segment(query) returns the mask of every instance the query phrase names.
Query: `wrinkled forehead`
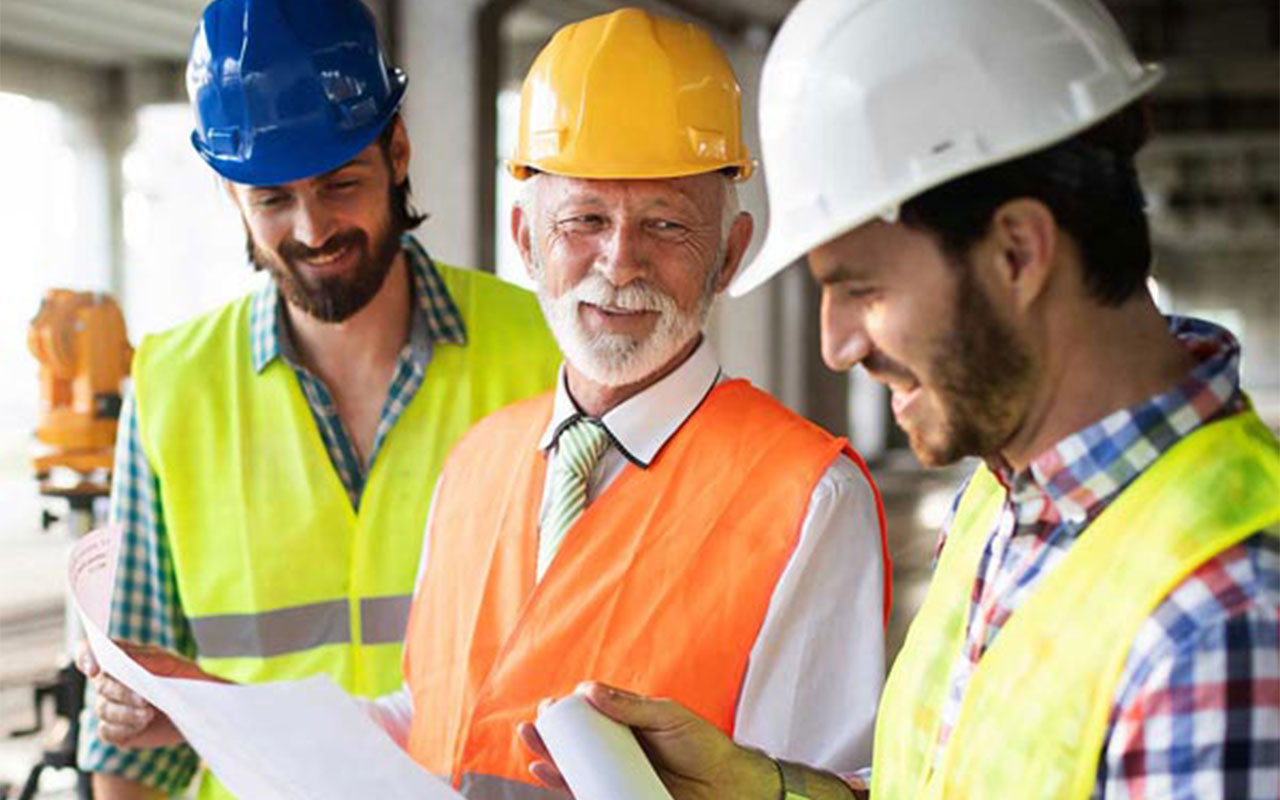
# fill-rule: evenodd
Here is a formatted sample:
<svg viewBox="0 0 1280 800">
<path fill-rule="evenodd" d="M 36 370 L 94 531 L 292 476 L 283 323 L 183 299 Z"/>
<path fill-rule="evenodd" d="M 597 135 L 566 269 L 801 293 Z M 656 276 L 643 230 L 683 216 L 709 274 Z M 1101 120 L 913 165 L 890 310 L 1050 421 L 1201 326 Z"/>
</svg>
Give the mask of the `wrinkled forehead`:
<svg viewBox="0 0 1280 800">
<path fill-rule="evenodd" d="M 543 173 L 529 180 L 532 197 L 545 211 L 569 205 L 587 205 L 601 208 L 640 209 L 651 207 L 665 207 L 710 215 L 718 214 L 725 199 L 727 178 L 719 173 L 707 173 L 671 178 L 649 179 L 599 179 L 579 178 Z"/>
</svg>

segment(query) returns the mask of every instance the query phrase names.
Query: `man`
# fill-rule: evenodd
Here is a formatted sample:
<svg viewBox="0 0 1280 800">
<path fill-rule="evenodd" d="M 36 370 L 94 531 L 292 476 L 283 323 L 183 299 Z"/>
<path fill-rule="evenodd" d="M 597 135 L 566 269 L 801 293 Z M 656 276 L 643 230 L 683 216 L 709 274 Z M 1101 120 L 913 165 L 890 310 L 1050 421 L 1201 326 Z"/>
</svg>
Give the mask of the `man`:
<svg viewBox="0 0 1280 800">
<path fill-rule="evenodd" d="M 370 710 L 417 761 L 476 799 L 542 797 L 514 733 L 543 697 L 568 691 L 593 676 L 679 699 L 712 719 L 720 730 L 768 750 L 838 770 L 865 763 L 883 670 L 883 628 L 889 577 L 881 504 L 863 464 L 846 445 L 745 383 L 724 378 L 701 331 L 712 301 L 730 282 L 751 237 L 752 217 L 737 210 L 733 178 L 745 178 L 752 166 L 741 139 L 738 86 L 726 59 L 704 31 L 689 24 L 626 9 L 567 26 L 540 54 L 525 82 L 519 147 L 511 171 L 526 182 L 523 202 L 512 211 L 512 230 L 566 360 L 556 390 L 492 414 L 470 431 L 453 451 L 437 485 L 406 644 L 406 692 L 379 700 Z"/>
<path fill-rule="evenodd" d="M 584 678 L 599 677 L 683 700 L 744 741 L 834 768 L 865 756 L 883 657 L 885 566 L 882 513 L 870 476 L 849 447 L 742 381 L 725 379 L 701 330 L 714 298 L 731 280 L 752 235 L 752 217 L 737 210 L 735 183 L 751 171 L 740 130 L 738 86 L 725 56 L 699 27 L 630 8 L 573 24 L 559 31 L 535 61 L 524 84 L 519 145 L 510 168 L 526 189 L 510 220 L 512 231 L 565 360 L 556 390 L 487 417 L 459 442 L 441 476 L 426 536 L 424 563 L 407 634 L 405 668 L 413 715 L 404 733 L 412 757 L 475 798 L 538 796 L 514 730 L 543 697 L 569 690 Z"/>
<path fill-rule="evenodd" d="M 861 365 L 892 389 L 894 414 L 922 463 L 939 466 L 971 454 L 984 460 L 957 500 L 927 597 L 889 676 L 879 712 L 869 790 L 874 798 L 1274 798 L 1280 782 L 1280 501 L 1280 449 L 1239 389 L 1239 346 L 1227 331 L 1199 320 L 1161 317 L 1146 289 L 1151 250 L 1133 159 L 1146 134 L 1140 99 L 1159 78 L 1159 69 L 1139 65 L 1106 12 L 1092 0 L 888 0 L 877 4 L 802 0 L 784 25 L 766 63 L 760 113 L 773 219 L 765 248 L 734 288 L 746 292 L 804 253 L 823 290 L 823 357 L 836 370 Z M 849 782 L 742 748 L 682 706 L 590 683 L 582 690 L 604 712 L 637 729 L 675 798 L 842 798 L 865 795 L 864 775 Z M 544 760 L 533 767 L 548 784 L 560 785 L 559 774 Z M 527 726 L 524 737 L 545 759 L 543 745 Z"/>
<path fill-rule="evenodd" d="M 398 687 L 403 634 L 431 489 L 451 444 L 483 414 L 551 386 L 559 358 L 532 295 L 478 273 L 433 264 L 420 244 L 405 233 L 423 220 L 408 207 L 409 138 L 398 113 L 406 76 L 385 63 L 370 13 L 356 0 L 217 0 L 208 6 L 194 41 L 187 81 L 198 121 L 192 144 L 222 179 L 245 224 L 250 260 L 271 277 L 267 287 L 181 327 L 143 341 L 134 364 L 134 395 L 122 422 L 112 509 L 126 536 L 111 630 L 114 637 L 167 647 L 197 658 L 205 671 L 229 679 L 252 682 L 327 673 L 355 695 L 376 696 Z M 142 751 L 111 746 L 119 719 L 90 715 L 80 764 L 93 772 L 100 799 L 177 791 L 190 780 L 198 760 L 188 748 Z M 226 796 L 212 779 L 204 780 L 200 797 Z"/>
</svg>

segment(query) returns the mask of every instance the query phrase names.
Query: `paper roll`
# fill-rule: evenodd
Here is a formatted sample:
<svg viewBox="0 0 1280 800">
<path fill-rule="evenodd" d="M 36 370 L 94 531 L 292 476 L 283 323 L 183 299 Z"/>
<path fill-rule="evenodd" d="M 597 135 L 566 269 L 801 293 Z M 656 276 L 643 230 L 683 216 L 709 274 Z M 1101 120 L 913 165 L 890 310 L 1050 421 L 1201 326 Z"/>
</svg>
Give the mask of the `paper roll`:
<svg viewBox="0 0 1280 800">
<path fill-rule="evenodd" d="M 602 714 L 583 697 L 575 694 L 565 697 L 543 710 L 536 723 L 536 728 L 577 800 L 672 800 L 630 729 Z"/>
</svg>

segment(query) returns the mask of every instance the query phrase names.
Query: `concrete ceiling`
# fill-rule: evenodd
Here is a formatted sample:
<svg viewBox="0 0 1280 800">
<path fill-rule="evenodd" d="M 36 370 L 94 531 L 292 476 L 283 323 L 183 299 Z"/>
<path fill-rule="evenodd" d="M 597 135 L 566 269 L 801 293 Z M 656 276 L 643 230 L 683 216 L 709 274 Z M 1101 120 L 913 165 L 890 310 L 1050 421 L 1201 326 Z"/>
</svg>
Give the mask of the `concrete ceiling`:
<svg viewBox="0 0 1280 800">
<path fill-rule="evenodd" d="M 89 67 L 110 67 L 157 61 L 184 62 L 194 27 L 207 0 L 0 0 L 0 48 Z M 726 28 L 740 28 L 754 23 L 776 28 L 795 0 L 672 0 L 666 3 L 642 2 L 637 4 L 670 8 Z M 569 20 L 610 9 L 619 4 L 603 0 L 526 0 L 513 8 L 515 30 L 529 38 L 544 37 L 551 31 L 544 32 L 549 20 Z M 447 0 L 398 0 L 402 2 L 451 2 Z M 377 14 L 386 2 L 370 2 Z"/>
<path fill-rule="evenodd" d="M 0 0 L 0 47 L 47 58 L 87 66 L 116 66 L 155 61 L 185 61 L 192 33 L 206 0 Z"/>
</svg>

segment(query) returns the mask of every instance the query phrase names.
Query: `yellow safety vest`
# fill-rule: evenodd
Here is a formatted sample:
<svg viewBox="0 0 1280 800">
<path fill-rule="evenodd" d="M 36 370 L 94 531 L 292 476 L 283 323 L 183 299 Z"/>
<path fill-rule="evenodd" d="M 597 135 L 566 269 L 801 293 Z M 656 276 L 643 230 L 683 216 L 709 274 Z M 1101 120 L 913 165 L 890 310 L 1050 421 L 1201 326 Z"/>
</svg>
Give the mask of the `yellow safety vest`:
<svg viewBox="0 0 1280 800">
<path fill-rule="evenodd" d="M 1001 486 L 985 467 L 978 471 L 965 494 L 924 602 L 909 631 L 883 692 L 875 736 L 872 794 L 878 800 L 1028 798 L 1087 800 L 1093 788 L 1114 695 L 1136 631 L 1171 590 L 1205 561 L 1256 532 L 1280 523 L 1280 445 L 1251 410 L 1203 427 L 1175 445 L 1138 478 L 1088 527 L 1064 558 L 1013 615 L 975 669 L 939 767 L 934 769 L 941 713 L 951 669 L 963 650 L 969 601 L 982 552 L 1006 497 Z"/>
<path fill-rule="evenodd" d="M 478 419 L 511 402 L 542 392 L 554 383 L 560 358 L 533 295 L 486 274 L 436 265 L 467 327 L 467 344 L 435 343 L 423 383 L 383 442 L 355 511 L 335 470 L 293 369 L 277 358 L 256 375 L 251 361 L 250 296 L 167 333 L 144 339 L 132 367 L 142 446 L 156 475 L 182 610 L 190 622 L 203 669 L 244 684 L 325 674 L 354 695 L 373 696 L 396 690 L 401 684 L 401 651 L 430 498 L 441 466 L 453 443 Z M 230 796 L 205 780 L 201 797 Z"/>
</svg>

